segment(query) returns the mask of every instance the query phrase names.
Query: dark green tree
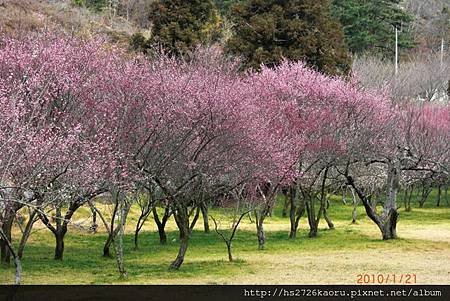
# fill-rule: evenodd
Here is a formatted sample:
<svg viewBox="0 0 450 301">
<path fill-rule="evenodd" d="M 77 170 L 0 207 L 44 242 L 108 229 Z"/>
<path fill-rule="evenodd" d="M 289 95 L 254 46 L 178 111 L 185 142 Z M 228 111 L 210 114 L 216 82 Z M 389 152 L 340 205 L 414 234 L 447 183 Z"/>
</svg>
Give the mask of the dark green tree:
<svg viewBox="0 0 450 301">
<path fill-rule="evenodd" d="M 205 44 L 213 41 L 218 38 L 220 30 L 220 19 L 216 8 L 212 0 L 156 0 L 150 4 L 149 15 L 150 22 L 153 24 L 152 31 L 152 35 L 149 41 L 150 45 L 158 45 L 170 53 L 176 55 L 183 55 L 187 54 L 200 44 Z"/>
<path fill-rule="evenodd" d="M 138 32 L 138 33 L 133 34 L 130 39 L 130 45 L 133 50 L 138 52 L 147 53 L 151 46 L 149 42 L 149 39 L 146 39 L 142 33 Z"/>
<path fill-rule="evenodd" d="M 284 58 L 292 60 L 304 60 L 308 65 L 328 74 L 345 74 L 349 72 L 350 58 L 344 43 L 344 39 L 340 24 L 332 16 L 330 10 L 330 4 L 328 0 L 245 0 L 232 5 L 230 15 L 234 23 L 234 34 L 228 41 L 226 47 L 228 52 L 242 57 L 244 68 L 259 69 L 261 65 L 274 66 L 281 62 Z"/>
<path fill-rule="evenodd" d="M 215 3 L 218 9 L 222 15 L 227 15 L 232 5 L 238 2 L 242 1 L 243 0 L 214 0 Z"/>
<path fill-rule="evenodd" d="M 403 10 L 399 5 L 402 0 L 332 0 L 332 13 L 337 17 L 343 26 L 346 42 L 349 49 L 352 53 L 361 53 L 368 52 L 391 56 L 395 48 L 395 27 L 399 28 L 399 48 L 410 48 L 414 47 L 414 42 L 411 34 L 408 28 L 410 23 L 413 19 L 412 15 Z"/>
</svg>

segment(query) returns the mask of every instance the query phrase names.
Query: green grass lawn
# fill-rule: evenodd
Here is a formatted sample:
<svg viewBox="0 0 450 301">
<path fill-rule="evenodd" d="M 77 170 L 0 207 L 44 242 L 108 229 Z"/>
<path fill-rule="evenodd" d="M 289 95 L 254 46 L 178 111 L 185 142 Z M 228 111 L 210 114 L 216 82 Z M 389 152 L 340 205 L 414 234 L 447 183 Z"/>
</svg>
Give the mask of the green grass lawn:
<svg viewBox="0 0 450 301">
<path fill-rule="evenodd" d="M 289 220 L 281 217 L 281 200 L 272 216 L 268 218 L 265 226 L 267 239 L 265 251 L 258 251 L 254 224 L 245 218 L 233 242 L 233 255 L 236 260 L 230 264 L 227 260 L 226 246 L 213 230 L 210 234 L 203 233 L 201 217 L 190 241 L 184 264 L 179 271 L 169 271 L 168 266 L 175 257 L 178 249 L 178 234 L 173 220 L 167 225 L 168 245 L 160 245 L 155 226 L 151 217 L 140 234 L 140 250 L 134 250 L 133 232 L 139 208 L 133 208 L 129 217 L 125 239 L 125 263 L 129 278 L 119 281 L 115 260 L 101 257 L 106 234 L 102 231 L 94 235 L 70 227 L 65 242 L 64 260 L 60 262 L 53 260 L 54 239 L 51 233 L 37 224 L 26 248 L 23 260 L 23 284 L 279 284 L 311 284 L 316 283 L 329 284 L 355 284 L 357 275 L 361 273 L 380 274 L 416 274 L 418 284 L 450 284 L 450 210 L 444 200 L 440 208 L 435 208 L 433 194 L 425 207 L 420 209 L 414 203 L 412 212 L 406 212 L 401 208 L 398 229 L 399 240 L 382 241 L 378 229 L 365 215 L 363 207 L 358 207 L 358 224 L 350 224 L 352 205 L 343 205 L 338 197 L 332 199 L 329 214 L 336 226 L 336 230 L 327 230 L 325 222 L 321 223 L 318 238 L 309 238 L 305 217 L 301 221 L 298 237 L 294 240 L 288 240 Z M 12 283 L 15 269 L 11 267 L 0 267 L 0 284 Z M 74 219 L 82 220 L 87 218 L 89 210 L 83 207 Z M 212 210 L 210 214 L 220 217 L 219 212 Z M 222 222 L 223 227 L 227 227 L 227 222 Z"/>
</svg>

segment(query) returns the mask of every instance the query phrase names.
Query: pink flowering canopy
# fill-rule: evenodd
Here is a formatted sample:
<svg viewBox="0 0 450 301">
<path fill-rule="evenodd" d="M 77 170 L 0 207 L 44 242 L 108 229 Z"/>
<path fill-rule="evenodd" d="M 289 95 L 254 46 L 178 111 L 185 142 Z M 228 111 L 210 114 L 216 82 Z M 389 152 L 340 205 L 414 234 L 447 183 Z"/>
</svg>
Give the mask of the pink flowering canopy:
<svg viewBox="0 0 450 301">
<path fill-rule="evenodd" d="M 442 170 L 449 165 L 449 106 L 415 105 L 396 108 L 385 94 L 363 89 L 354 81 L 328 77 L 300 63 L 285 62 L 273 69 L 263 68 L 260 73 L 237 73 L 236 63 L 224 60 L 218 49 L 201 50 L 191 62 L 183 62 L 162 55 L 152 60 L 128 54 L 97 39 L 86 41 L 48 33 L 33 35 L 19 40 L 2 38 L 0 51 L 0 185 L 21 187 L 25 189 L 47 189 L 49 185 L 56 182 L 70 191 L 87 191 L 110 185 L 131 189 L 137 183 L 157 181 L 172 189 L 182 191 L 186 199 L 198 189 L 211 193 L 243 183 L 254 185 L 265 182 L 289 184 L 299 177 L 308 177 L 298 163 L 306 165 L 316 162 L 322 165 L 393 156 L 399 144 L 409 148 Z"/>
</svg>

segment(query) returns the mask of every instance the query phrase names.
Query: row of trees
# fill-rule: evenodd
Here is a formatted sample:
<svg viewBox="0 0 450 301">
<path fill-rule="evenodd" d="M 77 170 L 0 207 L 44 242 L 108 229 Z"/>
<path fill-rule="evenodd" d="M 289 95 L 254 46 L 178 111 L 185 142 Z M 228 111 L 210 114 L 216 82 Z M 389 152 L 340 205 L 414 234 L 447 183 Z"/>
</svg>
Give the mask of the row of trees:
<svg viewBox="0 0 450 301">
<path fill-rule="evenodd" d="M 190 53 L 199 44 L 205 44 L 216 42 L 226 45 L 229 52 L 244 57 L 244 67 L 258 69 L 261 63 L 270 64 L 279 64 L 283 57 L 293 60 L 302 60 L 322 71 L 332 74 L 348 72 L 350 68 L 349 53 L 356 54 L 370 53 L 393 57 L 395 39 L 394 28 L 400 29 L 399 40 L 399 47 L 403 49 L 412 49 L 415 45 L 413 34 L 418 22 L 414 21 L 414 14 L 420 15 L 414 1 L 391 0 L 387 1 L 342 0 L 336 1 L 325 0 L 315 1 L 239 0 L 181 1 L 177 0 L 77 0 L 78 4 L 86 6 L 97 11 L 103 9 L 109 11 L 114 8 L 116 13 L 130 19 L 130 15 L 135 15 L 134 22 L 143 29 L 151 28 L 151 33 L 147 40 L 141 35 L 134 36 L 133 43 L 134 48 L 147 51 L 156 45 L 162 46 L 165 50 L 177 55 Z M 436 27 L 444 34 L 448 26 L 441 21 Z"/>
<path fill-rule="evenodd" d="M 188 56 L 200 44 L 205 45 L 217 42 L 223 45 L 227 53 L 241 58 L 241 68 L 259 70 L 261 64 L 272 66 L 280 64 L 284 58 L 296 61 L 300 60 L 305 62 L 310 66 L 328 74 L 348 74 L 351 65 L 350 56 L 345 43 L 342 27 L 337 18 L 332 15 L 330 1 L 293 1 L 259 0 L 237 1 L 233 3 L 217 3 L 229 7 L 228 12 L 220 16 L 213 1 L 191 1 L 166 0 L 151 2 L 148 6 L 148 18 L 152 25 L 151 35 L 147 39 L 141 34 L 133 35 L 131 43 L 134 49 L 149 53 L 156 48 L 161 47 L 171 55 Z"/>
<path fill-rule="evenodd" d="M 428 177 L 448 183 L 450 163 L 450 114 L 448 105 L 429 103 L 425 104 L 393 99 L 389 94 L 364 88 L 355 79 L 345 80 L 338 77 L 329 77 L 307 67 L 305 63 L 285 61 L 272 69 L 263 66 L 260 72 L 240 73 L 238 62 L 228 60 L 218 48 L 198 49 L 188 62 L 161 54 L 152 60 L 126 53 L 97 40 L 82 41 L 71 37 L 41 32 L 19 39 L 2 39 L 0 51 L 0 239 L 1 262 L 7 262 L 13 257 L 17 270 L 16 282 L 20 282 L 20 259 L 34 222 L 40 220 L 55 236 L 55 259 L 63 259 L 64 239 L 75 212 L 82 206 L 88 206 L 100 219 L 109 233 L 103 254 L 108 255 L 113 246 L 120 275 L 126 275 L 123 257 L 122 238 L 128 212 L 134 202 L 141 206 L 142 214 L 136 229 L 136 238 L 149 213 L 153 212 L 162 240 L 167 219 L 172 215 L 179 229 L 180 249 L 170 268 L 177 269 L 183 264 L 193 226 L 202 212 L 206 224 L 208 207 L 235 204 L 241 214 L 252 211 L 256 219 L 258 245 L 261 250 L 265 244 L 264 222 L 274 206 L 275 197 L 282 190 L 289 194 L 291 230 L 290 237 L 295 237 L 299 219 L 306 213 L 311 237 L 317 236 L 319 221 L 323 218 L 333 227 L 331 219 L 327 212 L 328 195 L 350 186 L 362 202 L 369 217 L 379 228 L 383 239 L 395 239 L 398 215 L 397 194 L 402 185 L 409 185 Z M 17 248 L 12 242 L 12 226 L 19 213 L 28 210 L 29 215 Z M 95 202 L 98 196 L 108 197 L 113 209 L 109 216 Z M 239 223 L 235 223 L 232 237 L 222 236 L 231 254 L 231 241 Z M 154 206 L 165 207 L 165 213 L 160 217 Z"/>
</svg>

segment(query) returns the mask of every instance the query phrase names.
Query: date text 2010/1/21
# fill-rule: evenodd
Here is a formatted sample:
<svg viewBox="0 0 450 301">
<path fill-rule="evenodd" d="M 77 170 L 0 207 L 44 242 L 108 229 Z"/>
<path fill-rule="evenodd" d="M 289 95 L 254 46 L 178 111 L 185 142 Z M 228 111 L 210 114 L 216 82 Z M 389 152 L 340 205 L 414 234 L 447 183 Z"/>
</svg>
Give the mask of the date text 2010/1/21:
<svg viewBox="0 0 450 301">
<path fill-rule="evenodd" d="M 417 284 L 417 279 L 416 274 L 369 274 L 363 273 L 365 274 L 358 274 L 356 280 L 357 284 Z"/>
</svg>

